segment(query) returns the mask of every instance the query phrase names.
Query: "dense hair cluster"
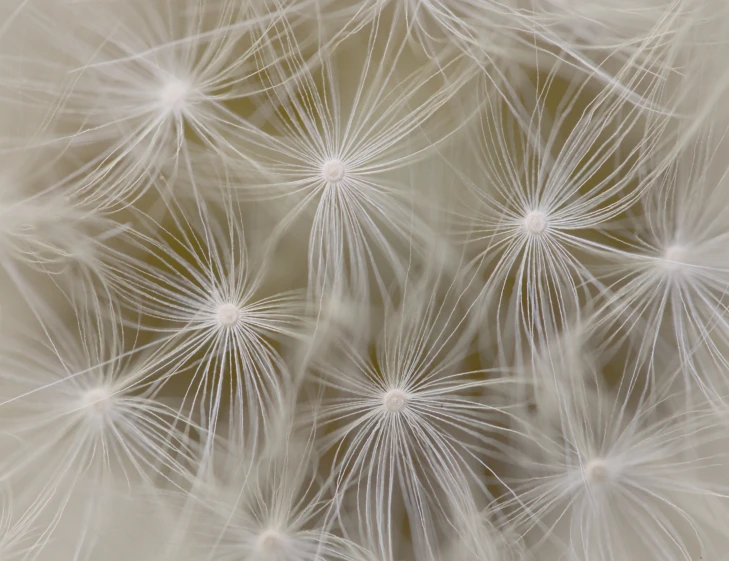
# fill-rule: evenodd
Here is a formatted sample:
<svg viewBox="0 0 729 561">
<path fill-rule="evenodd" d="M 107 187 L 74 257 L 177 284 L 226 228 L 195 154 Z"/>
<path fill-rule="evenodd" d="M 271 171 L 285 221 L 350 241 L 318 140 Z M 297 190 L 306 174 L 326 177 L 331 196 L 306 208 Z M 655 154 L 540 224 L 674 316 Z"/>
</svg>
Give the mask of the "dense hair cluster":
<svg viewBox="0 0 729 561">
<path fill-rule="evenodd" d="M 729 8 L 720 0 L 38 0 L 0 1 L 0 561 L 729 561 L 729 96 Z"/>
</svg>

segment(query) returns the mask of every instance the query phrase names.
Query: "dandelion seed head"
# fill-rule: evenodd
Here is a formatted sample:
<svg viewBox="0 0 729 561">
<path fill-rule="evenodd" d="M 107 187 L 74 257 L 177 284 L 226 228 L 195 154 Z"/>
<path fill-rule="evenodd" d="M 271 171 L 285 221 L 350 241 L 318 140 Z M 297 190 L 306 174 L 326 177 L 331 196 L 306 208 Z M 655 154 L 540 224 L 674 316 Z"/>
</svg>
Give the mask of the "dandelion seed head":
<svg viewBox="0 0 729 561">
<path fill-rule="evenodd" d="M 321 169 L 322 176 L 325 181 L 329 183 L 337 183 L 343 180 L 345 176 L 346 170 L 344 163 L 340 160 L 336 159 L 332 159 L 324 163 Z"/>
<path fill-rule="evenodd" d="M 240 320 L 240 310 L 234 303 L 224 303 L 218 307 L 216 314 L 216 319 L 220 327 L 225 328 L 230 328 L 236 326 Z"/>
<path fill-rule="evenodd" d="M 169 112 L 178 114 L 184 112 L 190 96 L 191 88 L 190 83 L 178 78 L 172 78 L 165 84 L 160 92 L 160 101 L 165 110 Z"/>
<path fill-rule="evenodd" d="M 383 400 L 384 409 L 390 413 L 399 413 L 406 407 L 408 400 L 407 394 L 402 389 L 391 389 L 385 393 Z"/>
<path fill-rule="evenodd" d="M 546 215 L 543 211 L 535 210 L 529 212 L 524 218 L 524 227 L 529 234 L 535 236 L 542 235 L 546 230 L 548 226 L 548 220 Z"/>
</svg>

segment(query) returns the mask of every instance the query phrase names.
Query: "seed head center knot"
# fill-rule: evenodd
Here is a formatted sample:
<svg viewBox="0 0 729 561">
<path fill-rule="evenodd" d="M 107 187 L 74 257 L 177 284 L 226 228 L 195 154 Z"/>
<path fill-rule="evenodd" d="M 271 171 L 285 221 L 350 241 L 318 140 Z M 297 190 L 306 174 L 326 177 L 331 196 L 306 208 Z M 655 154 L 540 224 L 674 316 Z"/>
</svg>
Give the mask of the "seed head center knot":
<svg viewBox="0 0 729 561">
<path fill-rule="evenodd" d="M 266 529 L 258 537 L 258 550 L 265 553 L 273 553 L 280 550 L 283 543 L 283 538 L 279 532 L 273 529 Z"/>
<path fill-rule="evenodd" d="M 238 324 L 240 317 L 240 311 L 238 307 L 231 303 L 225 303 L 220 306 L 217 311 L 217 320 L 221 327 L 233 327 Z"/>
<path fill-rule="evenodd" d="M 345 167 L 344 163 L 337 159 L 327 161 L 322 167 L 321 172 L 324 180 L 329 183 L 336 183 L 344 179 L 345 173 Z"/>
<path fill-rule="evenodd" d="M 531 211 L 524 217 L 524 226 L 531 235 L 540 235 L 544 233 L 548 225 L 548 221 L 544 212 L 536 210 L 535 211 Z"/>
<path fill-rule="evenodd" d="M 662 262 L 665 269 L 669 271 L 679 270 L 686 260 L 686 251 L 684 247 L 679 245 L 673 245 L 666 248 L 664 254 Z"/>
<path fill-rule="evenodd" d="M 586 463 L 585 471 L 588 481 L 593 484 L 602 484 L 607 482 L 610 478 L 610 470 L 604 461 L 600 459 L 594 459 Z"/>
<path fill-rule="evenodd" d="M 111 393 L 105 388 L 99 387 L 88 390 L 83 397 L 83 404 L 85 408 L 91 412 L 98 414 L 102 414 L 109 410 Z"/>
<path fill-rule="evenodd" d="M 178 113 L 183 110 L 187 102 L 190 92 L 190 88 L 188 84 L 182 80 L 178 79 L 173 79 L 164 86 L 160 94 L 160 100 L 162 104 L 167 110 Z"/>
<path fill-rule="evenodd" d="M 408 397 L 406 393 L 399 389 L 392 389 L 387 392 L 384 397 L 384 407 L 388 412 L 395 413 L 401 412 L 406 406 L 408 401 Z"/>
</svg>

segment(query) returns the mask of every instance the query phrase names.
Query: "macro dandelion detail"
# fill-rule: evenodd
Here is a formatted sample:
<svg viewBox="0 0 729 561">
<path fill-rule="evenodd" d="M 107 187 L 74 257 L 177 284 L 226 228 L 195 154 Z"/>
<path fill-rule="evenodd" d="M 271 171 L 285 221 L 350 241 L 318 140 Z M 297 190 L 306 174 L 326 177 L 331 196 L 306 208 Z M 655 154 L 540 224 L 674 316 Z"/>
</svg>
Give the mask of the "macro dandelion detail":
<svg viewBox="0 0 729 561">
<path fill-rule="evenodd" d="M 111 0 L 7 0 L 0 4 L 0 561 L 729 561 L 729 119 L 728 10 L 722 0 Z"/>
</svg>

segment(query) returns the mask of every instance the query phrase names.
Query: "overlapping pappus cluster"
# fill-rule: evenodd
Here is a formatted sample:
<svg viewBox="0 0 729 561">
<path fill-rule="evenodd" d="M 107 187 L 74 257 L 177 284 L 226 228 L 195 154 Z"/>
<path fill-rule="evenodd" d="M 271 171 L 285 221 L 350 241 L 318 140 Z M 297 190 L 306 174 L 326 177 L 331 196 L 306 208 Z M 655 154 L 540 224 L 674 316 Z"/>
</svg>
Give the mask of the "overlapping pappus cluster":
<svg viewBox="0 0 729 561">
<path fill-rule="evenodd" d="M 719 0 L 5 0 L 0 6 L 0 561 L 729 561 L 729 43 L 729 5 Z"/>
</svg>

